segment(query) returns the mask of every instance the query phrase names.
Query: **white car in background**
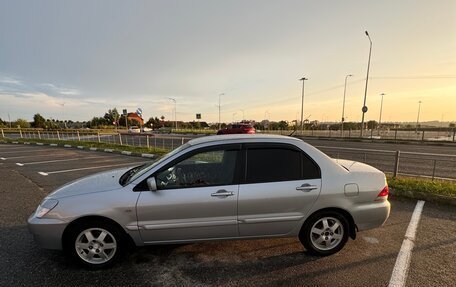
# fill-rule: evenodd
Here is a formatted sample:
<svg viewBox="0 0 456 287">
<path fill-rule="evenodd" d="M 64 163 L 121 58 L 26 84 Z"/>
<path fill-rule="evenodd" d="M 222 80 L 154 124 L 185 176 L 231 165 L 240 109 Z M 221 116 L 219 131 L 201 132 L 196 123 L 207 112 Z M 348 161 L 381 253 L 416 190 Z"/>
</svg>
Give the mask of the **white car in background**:
<svg viewBox="0 0 456 287">
<path fill-rule="evenodd" d="M 128 133 L 140 133 L 141 131 L 141 129 L 137 126 L 132 126 L 128 129 Z"/>
</svg>

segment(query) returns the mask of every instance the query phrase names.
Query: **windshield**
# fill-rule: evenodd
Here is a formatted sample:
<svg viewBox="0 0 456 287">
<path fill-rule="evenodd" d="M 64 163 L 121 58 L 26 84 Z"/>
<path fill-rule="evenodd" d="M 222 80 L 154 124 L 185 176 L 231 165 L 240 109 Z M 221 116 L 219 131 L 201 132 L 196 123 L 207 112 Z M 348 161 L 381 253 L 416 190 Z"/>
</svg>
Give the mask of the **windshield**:
<svg viewBox="0 0 456 287">
<path fill-rule="evenodd" d="M 179 147 L 168 153 L 154 161 L 138 166 L 132 168 L 126 172 L 120 177 L 119 182 L 122 186 L 124 186 L 132 182 L 150 170 L 161 162 L 171 157 L 181 151 L 191 146 L 187 143 Z"/>
</svg>

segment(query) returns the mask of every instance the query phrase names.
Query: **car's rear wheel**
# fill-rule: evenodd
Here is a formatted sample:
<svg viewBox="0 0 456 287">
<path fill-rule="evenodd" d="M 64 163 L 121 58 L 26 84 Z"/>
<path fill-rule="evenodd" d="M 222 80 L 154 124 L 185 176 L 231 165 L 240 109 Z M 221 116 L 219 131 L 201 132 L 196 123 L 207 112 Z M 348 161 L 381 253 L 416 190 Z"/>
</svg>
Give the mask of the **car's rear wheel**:
<svg viewBox="0 0 456 287">
<path fill-rule="evenodd" d="M 349 224 L 346 218 L 341 214 L 335 211 L 324 211 L 315 214 L 307 220 L 300 233 L 299 238 L 302 243 L 309 253 L 324 256 L 330 255 L 336 253 L 342 249 L 348 240 L 349 232 Z"/>
<path fill-rule="evenodd" d="M 78 224 L 71 229 L 64 243 L 64 249 L 69 256 L 81 265 L 94 269 L 99 269 L 111 266 L 120 258 L 123 252 L 124 245 L 124 238 L 122 232 L 115 225 L 102 221 L 97 221 L 93 222 L 85 222 Z"/>
</svg>

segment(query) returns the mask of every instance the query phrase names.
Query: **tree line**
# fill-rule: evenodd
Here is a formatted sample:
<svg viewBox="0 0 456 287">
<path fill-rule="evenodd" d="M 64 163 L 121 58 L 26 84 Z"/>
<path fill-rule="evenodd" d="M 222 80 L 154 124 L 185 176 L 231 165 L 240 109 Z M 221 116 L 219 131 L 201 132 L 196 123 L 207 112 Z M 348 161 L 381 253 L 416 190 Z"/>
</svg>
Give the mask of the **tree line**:
<svg viewBox="0 0 456 287">
<path fill-rule="evenodd" d="M 80 121 L 46 119 L 38 113 L 34 115 L 32 122 L 20 118 L 10 123 L 5 121 L 0 118 L 0 127 L 25 128 L 59 129 L 66 128 L 112 128 L 130 126 L 142 126 L 134 119 L 127 119 L 122 113 L 121 115 L 115 107 L 105 112 L 103 116 L 95 117 L 88 121 L 78 122 Z M 300 128 L 300 123 L 296 120 L 289 122 L 283 120 L 279 121 L 272 121 L 264 120 L 260 122 L 249 122 L 258 130 L 292 130 Z M 305 121 L 303 128 L 306 130 L 339 130 L 342 128 L 341 123 L 323 123 L 316 121 Z M 167 121 L 163 115 L 159 117 L 150 117 L 144 124 L 144 126 L 155 129 L 162 128 L 175 128 L 175 122 L 168 120 Z M 194 121 L 186 122 L 178 121 L 178 127 L 181 129 L 219 129 L 218 123 L 213 123 L 209 124 L 204 121 Z M 416 127 L 410 124 L 403 125 L 388 123 L 383 123 L 379 126 L 378 121 L 372 120 L 365 123 L 367 129 L 395 129 L 399 128 L 406 129 L 411 129 Z M 343 125 L 344 130 L 359 130 L 362 124 L 358 122 L 345 122 Z M 437 129 L 456 128 L 456 123 L 450 123 L 447 128 L 442 127 Z M 225 128 L 230 125 L 222 122 L 221 127 Z"/>
</svg>

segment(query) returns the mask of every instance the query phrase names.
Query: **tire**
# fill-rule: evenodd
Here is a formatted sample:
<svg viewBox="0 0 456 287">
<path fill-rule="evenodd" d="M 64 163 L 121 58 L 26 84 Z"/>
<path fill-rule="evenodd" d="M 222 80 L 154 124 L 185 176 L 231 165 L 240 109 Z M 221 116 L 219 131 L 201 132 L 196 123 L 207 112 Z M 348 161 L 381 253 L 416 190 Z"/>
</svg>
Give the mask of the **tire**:
<svg viewBox="0 0 456 287">
<path fill-rule="evenodd" d="M 126 242 L 123 232 L 116 225 L 100 220 L 96 220 L 79 223 L 71 228 L 63 243 L 64 251 L 72 260 L 85 267 L 91 269 L 102 269 L 110 267 L 118 261 L 123 255 Z"/>
<path fill-rule="evenodd" d="M 349 224 L 347 219 L 340 213 L 336 211 L 322 211 L 311 216 L 305 223 L 301 230 L 299 237 L 300 240 L 303 245 L 310 254 L 322 256 L 326 256 L 334 254 L 338 252 L 343 248 L 347 241 L 349 236 Z"/>
</svg>

